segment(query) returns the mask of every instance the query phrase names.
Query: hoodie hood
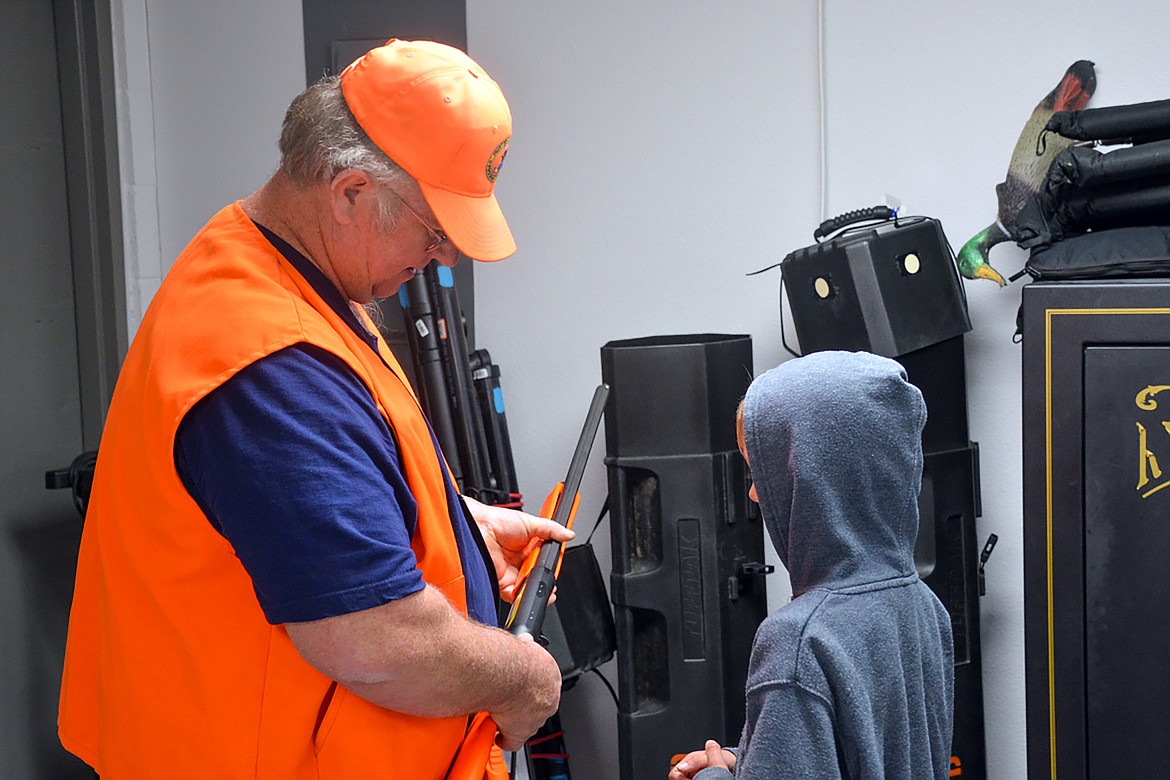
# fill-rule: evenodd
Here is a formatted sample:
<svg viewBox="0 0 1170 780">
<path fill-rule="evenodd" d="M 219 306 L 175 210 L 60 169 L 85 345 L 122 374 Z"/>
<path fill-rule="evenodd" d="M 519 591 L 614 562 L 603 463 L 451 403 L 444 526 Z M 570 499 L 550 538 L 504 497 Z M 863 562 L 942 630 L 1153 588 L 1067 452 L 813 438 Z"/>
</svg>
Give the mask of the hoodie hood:
<svg viewBox="0 0 1170 780">
<path fill-rule="evenodd" d="M 756 378 L 745 395 L 743 417 L 744 441 L 766 528 L 789 575 L 794 598 L 814 587 L 839 588 L 914 574 L 913 550 L 918 528 L 918 501 L 923 465 L 921 434 L 926 418 L 926 407 L 919 389 L 908 383 L 904 368 L 893 360 L 866 353 L 832 351 L 815 353 L 786 362 Z"/>
</svg>

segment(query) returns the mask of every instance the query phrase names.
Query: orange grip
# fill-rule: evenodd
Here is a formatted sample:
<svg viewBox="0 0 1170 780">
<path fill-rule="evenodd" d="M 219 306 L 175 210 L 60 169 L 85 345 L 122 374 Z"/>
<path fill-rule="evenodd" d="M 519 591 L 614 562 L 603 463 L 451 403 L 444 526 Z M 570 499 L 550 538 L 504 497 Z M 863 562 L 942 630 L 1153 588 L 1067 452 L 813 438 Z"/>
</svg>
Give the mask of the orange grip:
<svg viewBox="0 0 1170 780">
<path fill-rule="evenodd" d="M 525 558 L 519 570 L 517 578 L 517 592 L 528 577 L 534 567 L 542 546 L 543 540 L 534 538 L 530 541 L 525 553 Z M 557 508 L 562 497 L 565 486 L 563 482 L 559 482 L 546 498 L 538 515 L 546 519 L 551 519 Z M 580 501 L 579 492 L 574 498 L 572 508 L 566 523 L 566 528 L 572 528 Z M 562 546 L 556 567 L 554 571 L 554 577 L 559 577 L 560 570 L 565 550 Z"/>
<path fill-rule="evenodd" d="M 502 749 L 494 742 L 499 729 L 486 712 L 479 712 L 473 718 L 467 734 L 447 776 L 448 780 L 509 780 L 510 776 L 504 760 Z"/>
<path fill-rule="evenodd" d="M 546 519 L 551 519 L 556 509 L 565 487 L 564 482 L 559 482 L 553 489 L 547 497 L 542 505 L 539 515 Z"/>
<path fill-rule="evenodd" d="M 493 743 L 490 752 L 485 774 L 486 780 L 510 780 L 508 769 L 505 763 L 502 749 Z"/>
<path fill-rule="evenodd" d="M 450 771 L 447 776 L 451 780 L 483 780 L 492 755 L 492 749 L 496 748 L 495 741 L 498 729 L 486 712 L 479 712 L 474 717 Z M 506 769 L 502 777 L 507 778 Z M 502 767 L 502 755 L 499 761 Z"/>
<path fill-rule="evenodd" d="M 525 558 L 518 572 L 516 584 L 517 591 L 530 574 L 536 563 L 543 541 L 538 538 L 531 539 L 525 552 Z M 540 516 L 546 519 L 550 519 L 555 511 L 564 489 L 564 482 L 559 482 L 545 500 L 540 511 Z"/>
</svg>

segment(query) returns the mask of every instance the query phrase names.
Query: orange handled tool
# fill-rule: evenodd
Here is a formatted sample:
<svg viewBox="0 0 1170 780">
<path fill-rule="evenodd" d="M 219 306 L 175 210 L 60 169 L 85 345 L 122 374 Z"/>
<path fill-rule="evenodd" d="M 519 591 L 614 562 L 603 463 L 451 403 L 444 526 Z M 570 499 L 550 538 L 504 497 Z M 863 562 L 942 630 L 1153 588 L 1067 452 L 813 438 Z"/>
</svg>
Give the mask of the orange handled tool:
<svg viewBox="0 0 1170 780">
<path fill-rule="evenodd" d="M 533 545 L 520 569 L 518 586 L 504 629 L 517 636 L 528 634 L 538 641 L 549 599 L 556 582 L 564 552 L 562 543 L 550 539 Z M 545 501 L 539 514 L 571 529 L 580 497 L 578 492 L 592 444 L 598 430 L 609 390 L 608 385 L 602 384 L 596 389 L 564 483 L 558 483 Z M 480 712 L 474 716 L 462 745 L 447 775 L 450 780 L 508 780 L 508 773 L 503 761 L 502 752 L 495 743 L 498 729 L 486 712 Z"/>
</svg>

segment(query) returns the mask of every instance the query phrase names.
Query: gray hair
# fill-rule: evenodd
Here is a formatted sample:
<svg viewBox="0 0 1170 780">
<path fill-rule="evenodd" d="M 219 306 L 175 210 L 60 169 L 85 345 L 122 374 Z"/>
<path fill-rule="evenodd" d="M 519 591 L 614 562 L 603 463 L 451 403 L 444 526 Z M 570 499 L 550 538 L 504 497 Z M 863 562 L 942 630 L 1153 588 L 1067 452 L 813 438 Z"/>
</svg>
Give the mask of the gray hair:
<svg viewBox="0 0 1170 780">
<path fill-rule="evenodd" d="M 414 179 L 373 143 L 357 122 L 345 102 L 338 76 L 327 76 L 310 86 L 293 100 L 285 114 L 279 144 L 281 155 L 279 171 L 300 187 L 330 182 L 341 171 L 352 169 L 363 171 L 377 184 L 397 191 Z M 396 225 L 403 211 L 400 201 L 388 193 L 380 193 L 379 198 L 380 228 L 388 232 Z"/>
</svg>

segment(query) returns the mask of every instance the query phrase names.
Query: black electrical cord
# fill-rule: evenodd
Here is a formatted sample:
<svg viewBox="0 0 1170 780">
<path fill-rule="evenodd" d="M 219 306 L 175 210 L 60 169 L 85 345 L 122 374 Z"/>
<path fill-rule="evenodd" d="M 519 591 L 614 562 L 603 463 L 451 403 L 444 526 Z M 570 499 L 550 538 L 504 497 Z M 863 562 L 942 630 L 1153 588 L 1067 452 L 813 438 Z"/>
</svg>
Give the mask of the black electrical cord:
<svg viewBox="0 0 1170 780">
<path fill-rule="evenodd" d="M 779 292 L 779 324 L 782 344 L 787 351 L 794 357 L 802 357 L 787 344 L 784 323 L 784 316 L 783 312 L 784 302 L 784 287 L 783 276 L 781 276 Z M 747 276 L 752 276 L 760 274 L 777 267 L 782 266 L 782 263 L 776 263 L 761 269 L 745 274 Z"/>
<path fill-rule="evenodd" d="M 599 668 L 594 668 L 590 670 L 590 671 L 598 676 L 602 681 L 609 692 L 612 698 L 616 708 L 620 708 L 619 700 L 616 691 L 606 677 L 600 672 Z"/>
</svg>

